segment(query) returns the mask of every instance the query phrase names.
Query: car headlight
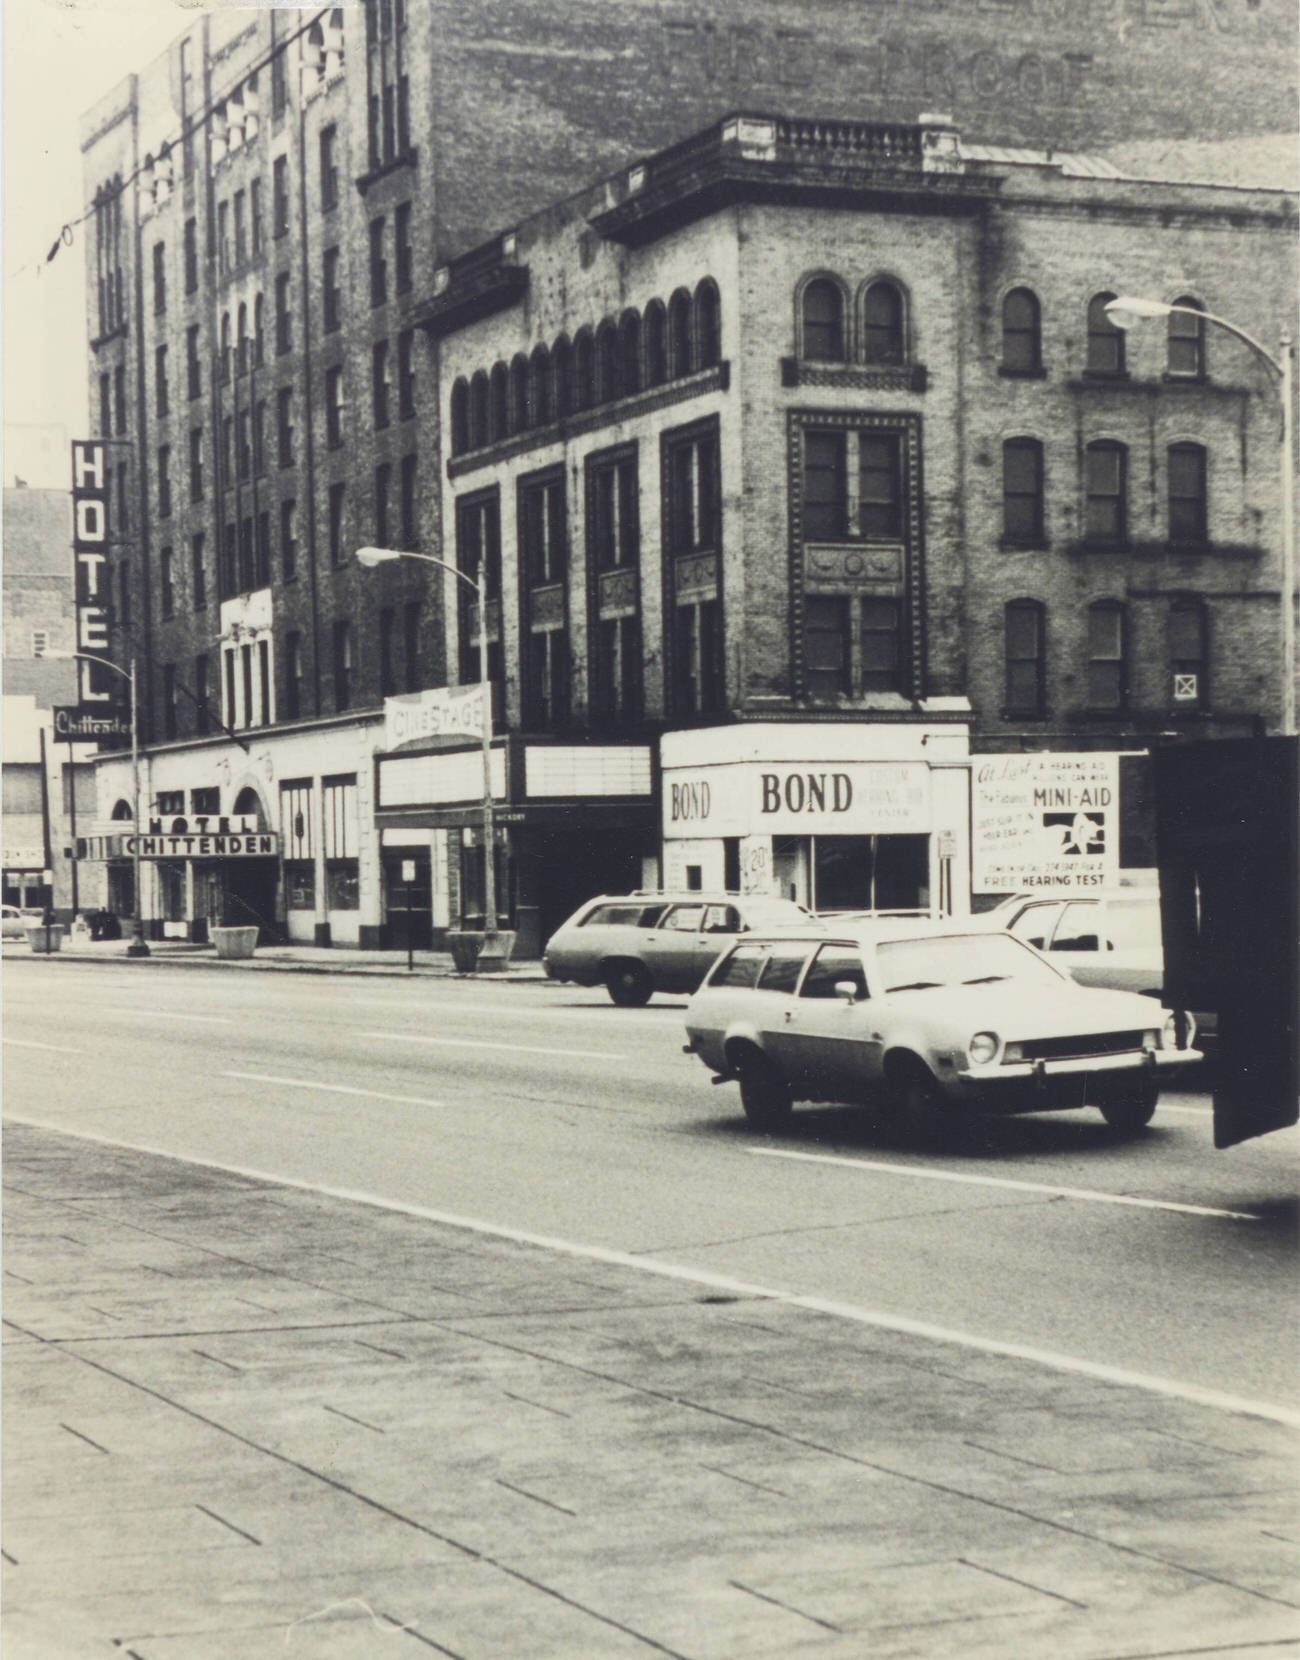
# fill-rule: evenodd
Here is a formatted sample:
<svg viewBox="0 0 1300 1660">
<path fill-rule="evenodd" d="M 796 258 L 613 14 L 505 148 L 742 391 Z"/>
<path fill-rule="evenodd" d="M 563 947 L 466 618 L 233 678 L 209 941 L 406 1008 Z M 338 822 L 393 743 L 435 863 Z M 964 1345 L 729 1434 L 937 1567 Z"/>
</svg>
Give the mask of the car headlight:
<svg viewBox="0 0 1300 1660">
<path fill-rule="evenodd" d="M 968 1045 L 968 1056 L 971 1064 L 982 1065 L 991 1062 L 997 1054 L 1000 1040 L 994 1032 L 980 1032 L 973 1036 Z"/>
<path fill-rule="evenodd" d="M 1191 1048 L 1196 1029 L 1195 1022 L 1189 1011 L 1175 1011 L 1167 1016 L 1161 1031 L 1161 1047 L 1170 1050 L 1178 1050 Z"/>
<path fill-rule="evenodd" d="M 1020 1063 L 1024 1059 L 1022 1043 L 1008 1043 L 1003 1054 L 1004 1064 Z"/>
</svg>

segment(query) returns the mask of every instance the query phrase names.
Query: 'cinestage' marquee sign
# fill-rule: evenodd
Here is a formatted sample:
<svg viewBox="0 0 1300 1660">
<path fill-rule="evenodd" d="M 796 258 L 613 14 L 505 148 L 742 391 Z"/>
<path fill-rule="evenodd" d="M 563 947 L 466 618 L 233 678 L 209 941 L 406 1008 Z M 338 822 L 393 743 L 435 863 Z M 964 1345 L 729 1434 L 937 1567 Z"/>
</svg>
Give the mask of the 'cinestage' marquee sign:
<svg viewBox="0 0 1300 1660">
<path fill-rule="evenodd" d="M 97 440 L 79 440 L 72 443 L 72 492 L 74 516 L 74 548 L 76 650 L 104 655 L 109 650 L 109 575 L 106 556 L 109 544 L 108 479 L 105 443 Z M 120 680 L 109 668 L 84 659 L 78 659 L 78 698 L 81 705 L 104 705 L 114 700 Z"/>
</svg>

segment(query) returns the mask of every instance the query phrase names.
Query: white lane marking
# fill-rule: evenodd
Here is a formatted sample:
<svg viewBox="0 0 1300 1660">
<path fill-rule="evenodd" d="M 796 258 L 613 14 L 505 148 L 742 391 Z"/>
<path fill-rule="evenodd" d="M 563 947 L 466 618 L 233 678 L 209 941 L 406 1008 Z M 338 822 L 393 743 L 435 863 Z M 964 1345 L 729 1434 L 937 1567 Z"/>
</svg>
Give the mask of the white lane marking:
<svg viewBox="0 0 1300 1660">
<path fill-rule="evenodd" d="M 967 1173 L 925 1169 L 909 1165 L 772 1148 L 748 1148 L 750 1155 L 826 1164 L 918 1178 L 1040 1193 L 1094 1202 L 1244 1220 L 1259 1220 L 1258 1215 L 1215 1208 L 1045 1183 L 1032 1182 Z"/>
<path fill-rule="evenodd" d="M 1262 1418 L 1300 1429 L 1300 1410 L 1212 1388 L 1073 1357 L 1029 1345 L 1007 1342 L 834 1300 L 763 1287 L 712 1272 L 653 1260 L 604 1247 L 559 1239 L 388 1198 L 360 1190 L 338 1188 L 219 1161 L 186 1156 L 167 1149 L 132 1142 L 11 1113 L 8 1120 L 54 1133 L 337 1199 L 546 1250 L 732 1294 L 756 1298 L 848 1320 L 856 1323 L 1043 1365 L 1062 1372 L 1141 1389 L 1161 1396 Z"/>
<path fill-rule="evenodd" d="M 624 1061 L 627 1057 L 607 1051 L 591 1051 L 580 1049 L 546 1047 L 454 1038 L 446 1038 L 386 1031 L 364 1031 L 356 1035 L 365 1038 L 430 1045 L 548 1055 L 566 1058 L 586 1058 L 610 1061 Z"/>
<path fill-rule="evenodd" d="M 83 1054 L 81 1050 L 65 1046 L 50 1044 L 32 1040 L 23 1040 L 5 1036 L 2 1041 L 5 1045 L 68 1054 Z"/>
<path fill-rule="evenodd" d="M 1158 1110 L 1162 1116 L 1168 1113 L 1180 1113 L 1199 1116 L 1213 1116 L 1213 1108 L 1170 1104 L 1162 1102 Z"/>
<path fill-rule="evenodd" d="M 293 1088 L 308 1089 L 394 1102 L 432 1107 L 443 1107 L 446 1103 L 432 1099 L 393 1094 L 313 1080 L 297 1079 L 238 1071 L 222 1071 L 219 1075 L 228 1078 L 258 1082 Z"/>
<path fill-rule="evenodd" d="M 232 1017 L 216 1016 L 178 1011 L 170 1011 L 142 1006 L 110 1007 L 99 1012 L 111 1015 L 137 1016 L 143 1018 L 173 1019 L 227 1024 L 231 1022 Z"/>
</svg>

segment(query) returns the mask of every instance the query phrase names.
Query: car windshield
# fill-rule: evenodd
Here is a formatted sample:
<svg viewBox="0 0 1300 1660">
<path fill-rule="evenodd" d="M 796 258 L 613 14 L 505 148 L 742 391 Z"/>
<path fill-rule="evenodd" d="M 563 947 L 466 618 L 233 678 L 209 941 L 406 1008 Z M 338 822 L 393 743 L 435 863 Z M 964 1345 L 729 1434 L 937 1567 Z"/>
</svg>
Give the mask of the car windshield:
<svg viewBox="0 0 1300 1660">
<path fill-rule="evenodd" d="M 877 954 L 887 992 L 989 983 L 1010 979 L 1062 986 L 1063 977 L 1036 953 L 1009 934 L 977 933 L 886 941 L 877 946 Z"/>
</svg>

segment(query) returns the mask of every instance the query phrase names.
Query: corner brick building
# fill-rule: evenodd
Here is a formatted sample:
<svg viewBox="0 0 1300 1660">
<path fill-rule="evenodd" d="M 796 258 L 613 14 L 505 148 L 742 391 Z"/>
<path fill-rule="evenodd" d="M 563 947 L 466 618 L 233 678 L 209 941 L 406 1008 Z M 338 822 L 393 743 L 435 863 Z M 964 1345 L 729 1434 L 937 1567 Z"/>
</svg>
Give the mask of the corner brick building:
<svg viewBox="0 0 1300 1660">
<path fill-rule="evenodd" d="M 1211 325 L 1116 334 L 1099 305 L 1117 291 L 1188 303 L 1231 318 L 1270 345 L 1295 308 L 1295 201 L 1288 193 L 1134 181 L 1060 146 L 1207 131 L 1169 63 L 1183 55 L 1234 92 L 1213 104 L 1226 137 L 1292 125 L 1295 96 L 1275 67 L 1295 22 L 1277 5 L 1144 3 L 1118 28 L 1104 7 L 1083 53 L 1078 8 L 937 5 L 907 19 L 886 5 L 867 44 L 834 6 L 760 9 L 742 28 L 720 4 L 677 20 L 650 6 L 419 7 L 206 17 L 85 117 L 93 426 L 110 444 L 116 654 L 141 658 L 150 815 L 232 814 L 280 836 L 276 858 L 151 865 L 147 913 L 194 929 L 223 912 L 317 941 L 424 942 L 482 907 L 477 756 L 442 739 L 393 753 L 383 699 L 477 678 L 477 614 L 459 583 L 411 560 L 367 573 L 351 557 L 362 543 L 489 562 L 501 891 L 527 951 L 586 893 L 639 880 L 777 881 L 811 903 L 964 906 L 970 881 L 964 757 L 974 748 L 1140 749 L 1159 731 L 1234 734 L 1277 722 L 1279 530 L 1276 390 L 1248 353 Z M 130 815 L 120 763 L 104 762 L 101 831 Z M 837 119 L 717 118 L 761 97 L 768 107 L 831 107 Z M 794 794 L 756 820 L 745 795 L 774 775 Z M 829 800 L 821 845 L 809 819 Z"/>
</svg>

